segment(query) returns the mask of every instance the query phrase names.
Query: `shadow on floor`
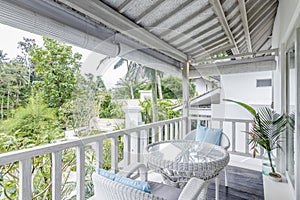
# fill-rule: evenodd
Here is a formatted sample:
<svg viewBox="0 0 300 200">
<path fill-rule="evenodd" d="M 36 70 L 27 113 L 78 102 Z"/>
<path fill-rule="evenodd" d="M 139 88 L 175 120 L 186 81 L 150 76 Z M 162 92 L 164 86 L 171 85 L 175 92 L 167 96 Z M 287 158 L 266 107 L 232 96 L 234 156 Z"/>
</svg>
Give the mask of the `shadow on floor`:
<svg viewBox="0 0 300 200">
<path fill-rule="evenodd" d="M 263 186 L 262 173 L 257 171 L 230 166 L 227 167 L 228 181 L 228 188 L 225 187 L 224 176 L 224 172 L 220 176 L 220 188 L 219 192 L 220 200 L 263 200 L 264 198 Z M 215 197 L 215 183 L 210 183 L 208 190 L 208 200 L 213 200 Z"/>
</svg>

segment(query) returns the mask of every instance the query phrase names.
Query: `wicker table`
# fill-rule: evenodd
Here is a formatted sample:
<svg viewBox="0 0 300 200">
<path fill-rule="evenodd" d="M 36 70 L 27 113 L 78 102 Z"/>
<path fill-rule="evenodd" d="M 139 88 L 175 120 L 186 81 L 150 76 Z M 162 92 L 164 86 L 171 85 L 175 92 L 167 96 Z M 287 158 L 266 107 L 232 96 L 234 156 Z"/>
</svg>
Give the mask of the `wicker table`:
<svg viewBox="0 0 300 200">
<path fill-rule="evenodd" d="M 226 150 L 219 146 L 203 142 L 194 141 L 188 140 L 177 140 L 175 141 L 164 141 L 151 144 L 146 147 L 146 155 L 148 166 L 152 169 L 159 173 L 163 176 L 166 183 L 172 185 L 179 187 L 183 187 L 188 180 L 192 177 L 196 177 L 205 180 L 209 180 L 214 178 L 218 176 L 221 170 L 226 167 L 229 161 L 229 155 Z M 218 192 L 218 186 L 215 191 Z"/>
</svg>

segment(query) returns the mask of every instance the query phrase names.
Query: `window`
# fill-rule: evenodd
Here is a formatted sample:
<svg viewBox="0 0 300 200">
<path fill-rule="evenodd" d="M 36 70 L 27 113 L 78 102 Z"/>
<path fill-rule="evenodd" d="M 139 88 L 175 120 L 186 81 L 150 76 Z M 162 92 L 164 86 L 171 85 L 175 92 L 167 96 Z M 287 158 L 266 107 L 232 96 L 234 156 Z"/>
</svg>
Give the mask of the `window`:
<svg viewBox="0 0 300 200">
<path fill-rule="evenodd" d="M 256 82 L 256 87 L 271 87 L 272 85 L 272 79 L 257 79 Z"/>
</svg>

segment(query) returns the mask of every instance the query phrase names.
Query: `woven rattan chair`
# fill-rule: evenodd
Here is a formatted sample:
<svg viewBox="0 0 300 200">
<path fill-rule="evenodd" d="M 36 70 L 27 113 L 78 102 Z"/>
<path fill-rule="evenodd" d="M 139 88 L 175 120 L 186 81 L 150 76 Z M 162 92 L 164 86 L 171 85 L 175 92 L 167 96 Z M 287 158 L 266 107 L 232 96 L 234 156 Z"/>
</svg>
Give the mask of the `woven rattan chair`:
<svg viewBox="0 0 300 200">
<path fill-rule="evenodd" d="M 206 196 L 208 183 L 200 179 L 194 178 L 190 179 L 186 186 L 181 190 L 181 189 L 170 186 L 160 183 L 153 182 L 149 182 L 151 189 L 151 194 L 126 186 L 122 184 L 106 178 L 95 173 L 92 176 L 94 187 L 94 196 L 89 200 L 178 200 L 199 200 L 206 199 Z M 145 165 L 141 164 L 133 165 L 119 173 L 120 174 L 126 177 L 130 177 L 135 171 L 139 171 L 140 176 L 141 180 L 146 181 L 147 179 L 147 169 Z"/>
<path fill-rule="evenodd" d="M 222 133 L 221 137 L 220 146 L 224 148 L 226 150 L 228 150 L 230 146 L 230 141 L 228 136 L 224 133 Z M 184 139 L 187 140 L 195 140 L 196 136 L 196 131 L 197 131 L 196 129 L 192 131 L 187 134 Z M 227 171 L 225 166 L 224 170 L 225 174 L 225 185 L 226 187 L 228 186 L 227 175 Z"/>
</svg>

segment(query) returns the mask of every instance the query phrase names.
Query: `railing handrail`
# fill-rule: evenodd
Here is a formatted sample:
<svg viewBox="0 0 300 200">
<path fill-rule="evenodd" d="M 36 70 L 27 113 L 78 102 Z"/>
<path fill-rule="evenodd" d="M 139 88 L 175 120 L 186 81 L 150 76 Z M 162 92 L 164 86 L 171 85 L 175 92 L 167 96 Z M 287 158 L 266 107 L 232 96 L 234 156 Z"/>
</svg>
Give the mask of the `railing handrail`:
<svg viewBox="0 0 300 200">
<path fill-rule="evenodd" d="M 120 135 L 127 135 L 131 133 L 137 132 L 159 126 L 165 125 L 165 124 L 177 122 L 185 118 L 184 117 L 180 117 L 169 120 L 162 121 L 154 123 L 147 124 L 132 128 L 128 129 L 124 129 L 111 132 L 105 133 L 89 136 L 81 137 L 83 138 L 69 140 L 56 143 L 47 144 L 34 147 L 26 149 L 18 150 L 1 154 L 0 155 L 0 166 L 3 165 L 22 160 L 29 159 L 34 157 L 64 150 L 65 149 L 81 146 L 84 146 L 90 143 L 103 140 L 110 138 L 114 138 Z"/>
<path fill-rule="evenodd" d="M 253 121 L 254 120 L 246 119 L 242 119 L 226 118 L 216 118 L 204 117 L 200 117 L 194 116 L 196 117 L 190 116 L 189 119 L 194 120 L 206 120 L 217 121 L 230 122 L 245 123 L 252 123 Z"/>
</svg>

